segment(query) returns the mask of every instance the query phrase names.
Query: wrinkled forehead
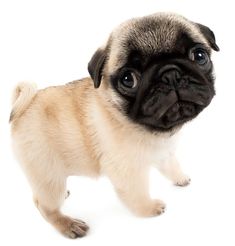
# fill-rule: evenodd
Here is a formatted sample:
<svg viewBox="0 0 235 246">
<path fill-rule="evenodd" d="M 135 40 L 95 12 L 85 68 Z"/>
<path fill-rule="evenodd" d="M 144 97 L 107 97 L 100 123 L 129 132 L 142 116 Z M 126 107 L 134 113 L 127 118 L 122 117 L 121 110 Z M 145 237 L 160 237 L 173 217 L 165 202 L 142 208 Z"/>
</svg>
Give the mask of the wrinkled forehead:
<svg viewBox="0 0 235 246">
<path fill-rule="evenodd" d="M 209 45 L 207 41 L 200 31 L 196 24 L 188 20 L 181 16 L 173 14 L 158 13 L 154 15 L 130 20 L 122 24 L 113 31 L 110 38 L 110 52 L 107 67 L 109 73 L 112 73 L 124 65 L 131 51 L 135 50 L 140 52 L 147 56 L 156 55 L 160 53 L 169 53 L 174 52 L 174 48 L 182 35 L 183 34 L 196 43 L 203 43 L 209 50 Z"/>
</svg>

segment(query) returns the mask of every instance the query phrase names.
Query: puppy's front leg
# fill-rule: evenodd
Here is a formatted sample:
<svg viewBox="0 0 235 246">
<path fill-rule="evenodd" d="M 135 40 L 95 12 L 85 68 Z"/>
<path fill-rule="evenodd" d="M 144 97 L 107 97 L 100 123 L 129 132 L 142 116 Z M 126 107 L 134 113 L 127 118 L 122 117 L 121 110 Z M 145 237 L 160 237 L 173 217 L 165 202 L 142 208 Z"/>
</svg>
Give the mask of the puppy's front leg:
<svg viewBox="0 0 235 246">
<path fill-rule="evenodd" d="M 176 158 L 174 154 L 170 153 L 168 157 L 164 160 L 161 161 L 157 166 L 158 170 L 165 176 L 170 180 L 173 181 L 174 184 L 178 186 L 185 186 L 189 184 L 191 180 L 190 179 L 187 175 L 184 174 L 179 163 Z"/>
<path fill-rule="evenodd" d="M 148 168 L 144 167 L 137 167 L 126 164 L 122 165 L 118 162 L 116 168 L 109 169 L 108 175 L 116 190 L 120 198 L 131 211 L 137 215 L 146 217 L 159 215 L 164 212 L 165 206 L 163 202 L 159 200 L 155 200 L 151 199 L 149 195 L 148 174 Z"/>
</svg>

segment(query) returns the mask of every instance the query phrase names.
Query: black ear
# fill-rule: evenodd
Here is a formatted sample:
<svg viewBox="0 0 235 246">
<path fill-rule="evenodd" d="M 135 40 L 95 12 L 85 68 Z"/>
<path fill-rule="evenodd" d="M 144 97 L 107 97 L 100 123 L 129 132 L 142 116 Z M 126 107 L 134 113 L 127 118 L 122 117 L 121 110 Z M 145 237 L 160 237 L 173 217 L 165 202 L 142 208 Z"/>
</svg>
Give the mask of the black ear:
<svg viewBox="0 0 235 246">
<path fill-rule="evenodd" d="M 205 37 L 208 41 L 211 47 L 212 48 L 216 51 L 219 51 L 220 50 L 217 44 L 216 43 L 215 36 L 212 30 L 211 31 L 208 27 L 198 23 L 196 23 L 198 26 L 201 32 Z"/>
<path fill-rule="evenodd" d="M 93 80 L 94 84 L 94 87 L 97 88 L 100 86 L 102 75 L 102 71 L 105 63 L 106 57 L 106 50 L 104 49 L 98 49 L 92 57 L 89 63 L 88 64 L 88 71 L 90 75 Z"/>
</svg>

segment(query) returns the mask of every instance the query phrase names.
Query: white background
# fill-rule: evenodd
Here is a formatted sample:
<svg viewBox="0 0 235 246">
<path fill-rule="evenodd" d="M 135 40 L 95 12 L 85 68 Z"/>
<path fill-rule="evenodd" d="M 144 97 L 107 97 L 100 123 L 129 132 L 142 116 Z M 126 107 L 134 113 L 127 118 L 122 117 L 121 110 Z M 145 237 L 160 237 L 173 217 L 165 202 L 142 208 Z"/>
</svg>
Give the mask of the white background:
<svg viewBox="0 0 235 246">
<path fill-rule="evenodd" d="M 235 18 L 233 1 L 201 1 L 197 0 L 177 1 L 158 0 L 130 1 L 90 0 L 78 1 L 22 1 L 0 0 L 0 7 L 0 190 L 0 245 L 105 245 L 179 245 L 183 246 L 206 245 L 235 245 L 235 200 L 235 160 L 234 155 L 235 149 L 234 138 L 235 116 L 234 46 Z M 92 180 L 87 178 L 75 177 L 69 179 L 68 184 L 71 195 L 66 201 L 63 210 L 68 214 L 86 221 L 91 229 L 87 237 L 73 241 L 65 238 L 55 231 L 41 216 L 32 202 L 30 188 L 22 172 L 11 151 L 8 120 L 10 109 L 10 101 L 12 89 L 18 81 L 29 80 L 37 82 L 39 88 L 68 82 L 88 75 L 87 64 L 94 51 L 104 42 L 113 28 L 121 22 L 132 17 L 147 15 L 159 11 L 171 11 L 179 13 L 195 21 L 209 26 L 214 32 L 221 51 L 213 54 L 216 74 L 216 83 L 217 95 L 209 107 L 195 120 L 184 127 L 178 150 L 178 156 L 185 170 L 192 178 L 191 186 L 184 188 L 175 187 L 155 171 L 151 172 L 151 195 L 167 202 L 167 212 L 159 217 L 148 219 L 136 218 L 120 203 L 107 179 Z"/>
</svg>

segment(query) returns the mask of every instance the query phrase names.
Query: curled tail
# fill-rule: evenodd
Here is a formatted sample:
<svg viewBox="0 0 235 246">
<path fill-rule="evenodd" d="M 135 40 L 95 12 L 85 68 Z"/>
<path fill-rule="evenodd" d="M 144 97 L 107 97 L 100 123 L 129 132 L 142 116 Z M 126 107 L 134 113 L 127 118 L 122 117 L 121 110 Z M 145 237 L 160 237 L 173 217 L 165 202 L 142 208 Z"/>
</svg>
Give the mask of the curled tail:
<svg viewBox="0 0 235 246">
<path fill-rule="evenodd" d="M 21 116 L 21 115 L 24 111 L 29 105 L 32 99 L 35 95 L 37 91 L 37 88 L 35 84 L 27 82 L 20 82 L 16 87 L 13 92 L 13 96 L 12 101 L 13 105 L 12 110 L 10 116 L 9 122 L 11 122 L 15 120 L 17 118 Z"/>
</svg>

